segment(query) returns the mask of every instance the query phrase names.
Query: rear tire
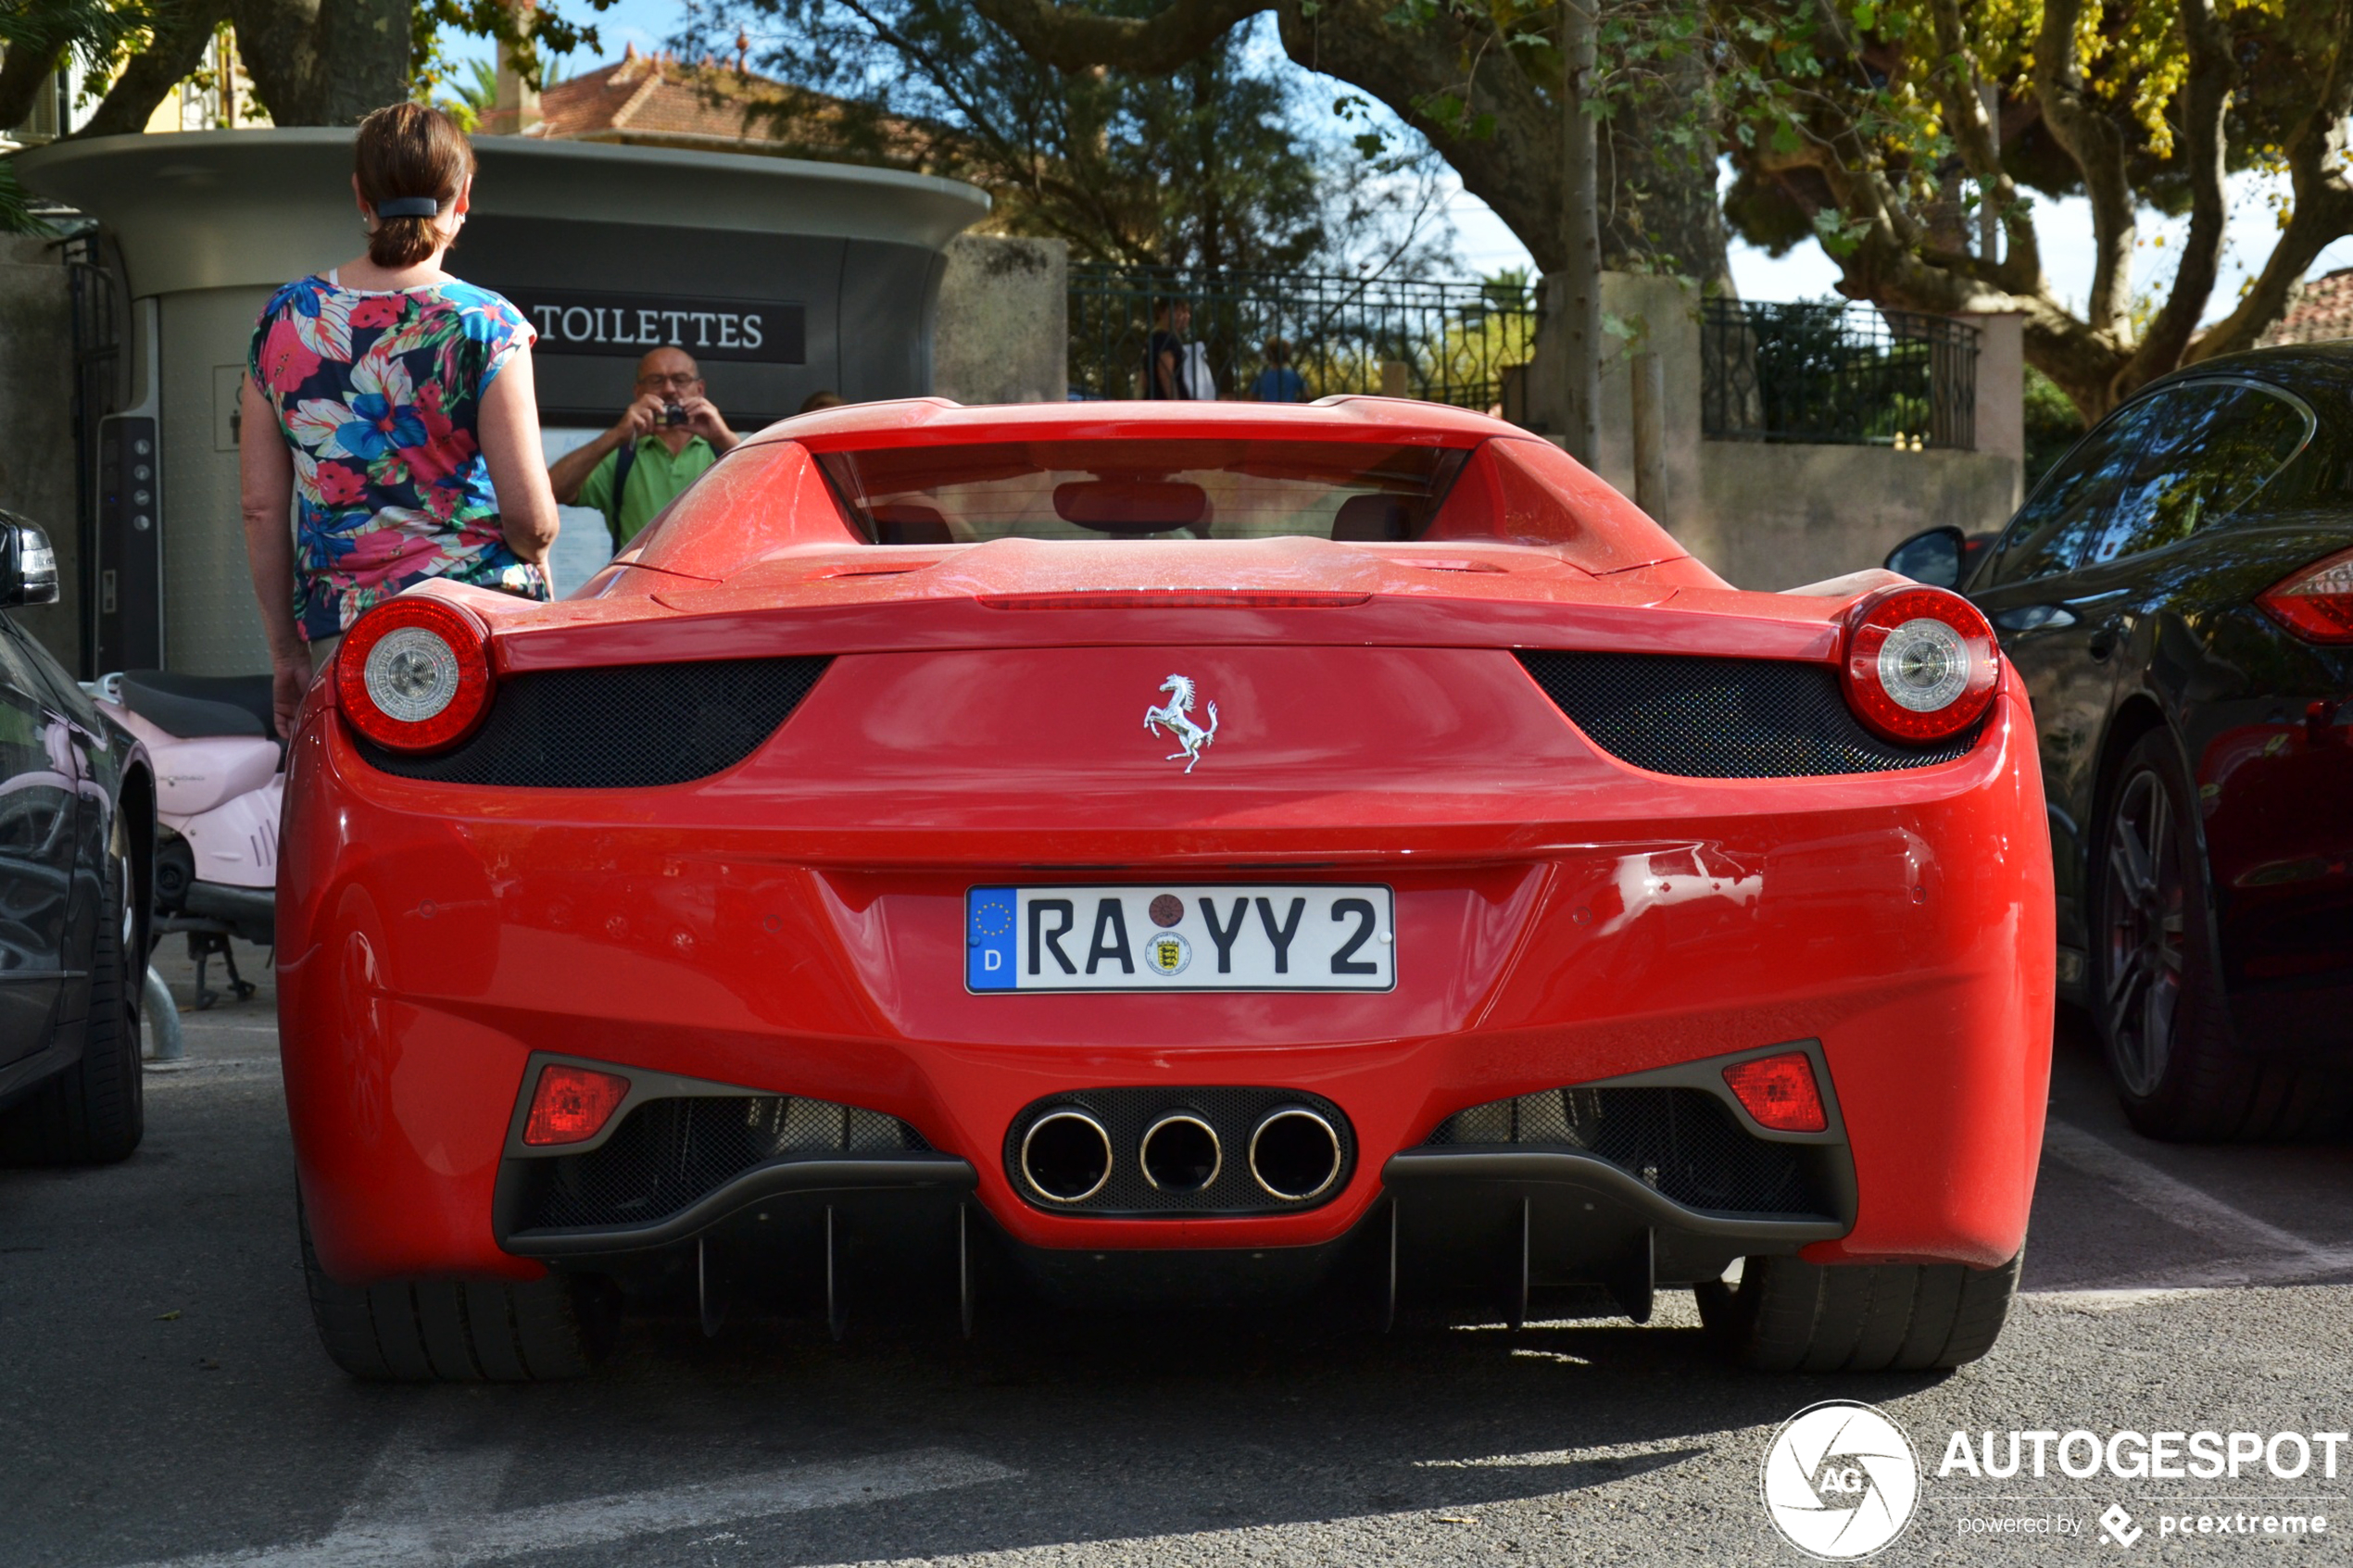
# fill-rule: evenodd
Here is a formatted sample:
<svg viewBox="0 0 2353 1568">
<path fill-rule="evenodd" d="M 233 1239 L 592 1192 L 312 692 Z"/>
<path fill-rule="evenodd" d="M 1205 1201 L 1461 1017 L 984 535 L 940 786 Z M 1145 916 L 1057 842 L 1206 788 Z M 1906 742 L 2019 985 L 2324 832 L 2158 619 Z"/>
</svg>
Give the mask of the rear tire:
<svg viewBox="0 0 2353 1568">
<path fill-rule="evenodd" d="M 1954 1368 L 1984 1356 L 1998 1338 L 2018 1283 L 2022 1253 L 1997 1269 L 1980 1270 L 1959 1265 L 1851 1264 L 1818 1265 L 1781 1256 L 1748 1258 L 1737 1287 L 1712 1281 L 1696 1290 L 1703 1323 L 1722 1354 L 1736 1364 L 1756 1371 L 1806 1373 L 1919 1371 Z"/>
<path fill-rule="evenodd" d="M 532 1282 L 440 1280 L 396 1281 L 359 1287 L 339 1284 L 322 1271 L 298 1203 L 301 1251 L 312 1314 L 324 1350 L 344 1372 L 362 1380 L 421 1382 L 529 1382 L 571 1378 L 588 1372 L 608 1355 L 619 1326 L 619 1296 L 609 1284 L 551 1273 Z"/>
<path fill-rule="evenodd" d="M 109 884 L 103 897 L 91 951 L 88 1012 L 81 1058 L 0 1118 L 0 1164 L 19 1166 L 113 1163 L 125 1159 L 137 1148 L 144 1135 L 144 1070 L 140 1057 L 139 982 L 133 978 L 126 942 L 137 946 L 138 923 L 126 924 L 125 889 Z M 133 874 L 127 856 L 114 860 L 124 878 Z"/>
<path fill-rule="evenodd" d="M 2328 1135 L 2345 1122 L 2353 1089 L 2341 1069 L 2242 1049 L 2233 1031 L 2212 932 L 2212 899 L 2194 809 L 2196 789 L 2168 733 L 2159 729 L 2141 737 L 2127 754 L 2100 815 L 2090 891 L 2096 920 L 2091 941 L 2092 1009 L 2121 1104 L 2135 1128 L 2148 1136 L 2183 1141 L 2292 1140 Z"/>
</svg>

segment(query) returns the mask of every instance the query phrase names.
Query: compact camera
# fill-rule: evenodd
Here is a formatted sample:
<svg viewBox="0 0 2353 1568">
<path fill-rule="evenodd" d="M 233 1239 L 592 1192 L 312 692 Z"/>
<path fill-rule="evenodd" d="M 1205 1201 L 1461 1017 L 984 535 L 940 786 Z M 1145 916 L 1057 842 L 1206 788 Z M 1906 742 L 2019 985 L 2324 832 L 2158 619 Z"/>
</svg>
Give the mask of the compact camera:
<svg viewBox="0 0 2353 1568">
<path fill-rule="evenodd" d="M 682 403 L 671 401 L 664 404 L 658 418 L 658 423 L 663 427 L 686 425 L 688 416 Z"/>
</svg>

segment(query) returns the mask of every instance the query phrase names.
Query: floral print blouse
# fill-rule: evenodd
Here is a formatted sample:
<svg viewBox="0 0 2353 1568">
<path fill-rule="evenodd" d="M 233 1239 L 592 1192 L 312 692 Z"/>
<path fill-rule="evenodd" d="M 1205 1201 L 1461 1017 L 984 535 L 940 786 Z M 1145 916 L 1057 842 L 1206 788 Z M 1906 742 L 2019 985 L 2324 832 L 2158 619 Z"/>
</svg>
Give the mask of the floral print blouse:
<svg viewBox="0 0 2353 1568">
<path fill-rule="evenodd" d="M 297 495 L 295 614 L 306 642 L 338 636 L 364 611 L 425 577 L 442 575 L 545 599 L 549 588 L 540 569 L 522 563 L 502 538 L 496 495 L 475 435 L 480 401 L 500 369 L 537 335 L 515 307 L 497 294 L 455 280 L 397 292 L 359 291 L 340 286 L 332 276 L 304 278 L 279 290 L 263 311 L 251 342 L 248 371 L 275 411 L 294 459 Z"/>
</svg>

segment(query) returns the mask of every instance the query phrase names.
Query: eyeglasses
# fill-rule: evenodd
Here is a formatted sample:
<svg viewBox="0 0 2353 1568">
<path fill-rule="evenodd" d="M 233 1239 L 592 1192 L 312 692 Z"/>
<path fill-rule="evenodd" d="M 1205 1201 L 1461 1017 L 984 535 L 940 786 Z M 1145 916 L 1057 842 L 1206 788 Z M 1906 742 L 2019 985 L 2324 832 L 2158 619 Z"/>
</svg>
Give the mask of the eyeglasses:
<svg viewBox="0 0 2353 1568">
<path fill-rule="evenodd" d="M 701 379 L 698 373 L 682 372 L 668 374 L 651 374 L 638 377 L 636 383 L 638 386 L 648 389 L 661 388 L 682 390 L 699 384 Z"/>
</svg>

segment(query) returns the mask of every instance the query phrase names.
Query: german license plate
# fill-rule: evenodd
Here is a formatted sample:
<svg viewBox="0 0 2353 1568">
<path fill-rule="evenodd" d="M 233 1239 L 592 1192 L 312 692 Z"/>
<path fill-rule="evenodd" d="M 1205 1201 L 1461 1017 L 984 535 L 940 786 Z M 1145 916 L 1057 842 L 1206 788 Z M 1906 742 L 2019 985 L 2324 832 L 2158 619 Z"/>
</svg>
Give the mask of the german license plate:
<svg viewBox="0 0 2353 1568">
<path fill-rule="evenodd" d="M 1056 991 L 1389 991 L 1394 987 L 1397 963 L 1392 889 L 1378 884 L 1154 884 L 1102 886 L 981 886 L 967 890 L 967 987 L 974 992 Z"/>
</svg>

